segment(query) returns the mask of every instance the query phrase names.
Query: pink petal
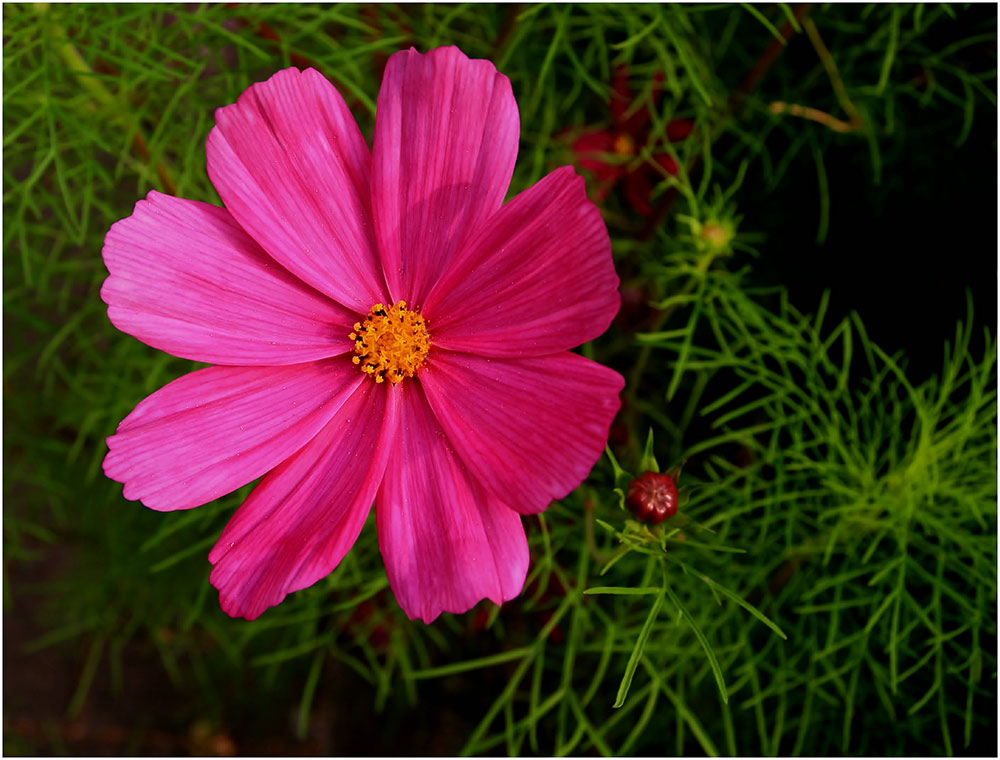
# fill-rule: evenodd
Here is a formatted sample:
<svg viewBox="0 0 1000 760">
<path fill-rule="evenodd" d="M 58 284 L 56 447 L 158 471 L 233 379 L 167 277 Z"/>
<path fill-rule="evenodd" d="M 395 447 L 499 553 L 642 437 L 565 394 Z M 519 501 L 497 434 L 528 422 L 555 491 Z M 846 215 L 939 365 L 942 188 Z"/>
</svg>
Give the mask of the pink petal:
<svg viewBox="0 0 1000 760">
<path fill-rule="evenodd" d="M 464 463 L 474 475 L 502 501 L 523 514 L 542 512 L 551 501 L 565 496 L 584 480 L 603 452 L 611 423 L 620 406 L 618 395 L 625 381 L 617 372 L 571 352 L 529 359 L 498 361 L 471 355 L 439 351 L 419 378 L 435 415 Z"/>
<path fill-rule="evenodd" d="M 615 155 L 614 146 L 616 135 L 604 130 L 581 134 L 573 143 L 572 149 L 577 158 L 577 162 L 580 166 L 593 174 L 598 181 L 616 182 L 625 172 L 624 159 L 617 163 L 609 157 Z"/>
<path fill-rule="evenodd" d="M 412 49 L 394 54 L 388 61 L 378 99 L 373 152 L 372 197 L 376 236 L 392 300 L 404 299 L 418 307 L 440 273 L 470 234 L 501 206 L 510 182 L 518 149 L 519 116 L 509 81 L 487 60 L 471 60 L 455 47 L 444 47 L 421 55 Z"/>
<path fill-rule="evenodd" d="M 629 111 L 634 106 L 632 93 L 629 84 L 629 71 L 627 65 L 619 64 L 615 70 L 613 78 L 610 106 L 614 123 L 617 129 L 630 135 L 638 142 L 645 142 L 643 134 L 651 118 L 649 106 L 644 104 L 629 115 Z M 654 76 L 649 100 L 654 108 L 658 104 L 662 90 L 664 76 L 662 72 L 657 72 Z"/>
<path fill-rule="evenodd" d="M 433 346 L 491 356 L 538 356 L 569 349 L 600 335 L 607 328 L 619 308 L 618 278 L 615 274 L 607 231 L 598 209 L 586 196 L 584 181 L 568 166 L 553 172 L 506 204 L 490 221 L 450 267 L 428 297 L 424 309 Z"/>
<path fill-rule="evenodd" d="M 648 165 L 644 165 L 627 174 L 622 185 L 626 200 L 641 216 L 649 216 L 653 211 L 650 201 L 654 188 L 650 175 L 654 173 Z"/>
<path fill-rule="evenodd" d="M 616 128 L 623 129 L 627 125 L 626 112 L 631 104 L 632 98 L 629 82 L 629 70 L 627 65 L 623 63 L 618 63 L 615 68 L 612 81 L 612 91 L 610 101 L 610 108 Z"/>
<path fill-rule="evenodd" d="M 310 361 L 350 351 L 353 347 L 347 337 L 356 316 L 310 288 L 278 265 L 244 232 L 226 210 L 203 203 L 153 193 L 136 204 L 133 214 L 113 225 L 105 238 L 103 257 L 110 274 L 101 290 L 112 324 L 151 346 L 181 357 L 218 364 L 253 365 L 278 365 Z"/>
<path fill-rule="evenodd" d="M 367 517 L 396 437 L 398 394 L 392 389 L 364 380 L 323 429 L 309 443 L 266 476 L 231 519 L 208 558 L 214 565 L 209 581 L 219 590 L 222 608 L 230 615 L 253 619 L 292 592 L 309 586 L 331 573 L 353 545 Z"/>
<path fill-rule="evenodd" d="M 402 413 L 396 446 L 389 460 L 376 504 L 379 541 L 391 588 L 404 612 L 412 619 L 419 618 L 429 623 L 443 611 L 461 614 L 485 597 L 498 604 L 516 597 L 523 585 L 529 560 L 526 540 L 519 515 L 482 488 L 455 455 L 418 384 L 404 382 L 389 392 L 401 394 Z"/>
<path fill-rule="evenodd" d="M 192 508 L 211 501 L 259 477 L 299 450 L 323 428 L 364 378 L 345 357 L 285 367 L 209 367 L 181 377 L 144 399 L 119 426 L 116 434 L 107 439 L 110 450 L 103 463 L 106 476 L 125 484 L 124 497 L 161 511 Z"/>
<path fill-rule="evenodd" d="M 638 144 L 646 144 L 648 128 L 651 119 L 650 106 L 644 103 L 622 123 L 620 128 L 631 135 Z M 650 96 L 649 103 L 655 108 L 659 102 L 664 78 L 663 72 L 657 72 L 654 76 Z M 624 113 L 634 105 L 630 99 L 625 105 Z"/>
<path fill-rule="evenodd" d="M 669 174 L 671 175 L 675 175 L 679 172 L 679 167 L 676 160 L 668 153 L 661 153 L 653 156 L 653 160 Z M 650 166 L 653 170 L 655 173 L 655 167 Z M 656 176 L 661 177 L 658 173 L 656 173 Z"/>
<path fill-rule="evenodd" d="M 286 69 L 245 91 L 234 105 L 216 110 L 216 126 L 209 135 L 207 149 L 209 176 L 230 213 L 269 255 L 302 280 L 342 304 L 364 314 L 372 304 L 386 299 L 372 236 L 369 191 L 370 155 L 365 141 L 339 92 L 315 70 Z"/>
<path fill-rule="evenodd" d="M 695 125 L 693 120 L 686 118 L 680 118 L 669 121 L 666 130 L 666 137 L 668 141 L 673 142 L 681 141 L 687 138 L 692 132 Z"/>
</svg>

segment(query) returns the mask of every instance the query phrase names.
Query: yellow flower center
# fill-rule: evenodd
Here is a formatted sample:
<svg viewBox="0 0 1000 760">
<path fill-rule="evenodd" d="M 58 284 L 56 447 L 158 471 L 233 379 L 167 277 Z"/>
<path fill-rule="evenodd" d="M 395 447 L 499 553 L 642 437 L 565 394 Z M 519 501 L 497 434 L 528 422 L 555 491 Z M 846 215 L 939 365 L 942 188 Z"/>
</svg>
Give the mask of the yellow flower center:
<svg viewBox="0 0 1000 760">
<path fill-rule="evenodd" d="M 378 383 L 382 383 L 387 379 L 394 384 L 399 382 L 405 377 L 412 377 L 422 365 L 429 350 L 430 342 L 425 320 L 417 313 L 407 309 L 405 301 L 398 301 L 389 308 L 380 303 L 374 305 L 363 323 L 356 323 L 349 337 L 355 344 L 353 362 Z"/>
<path fill-rule="evenodd" d="M 625 133 L 620 133 L 615 139 L 613 143 L 613 150 L 616 154 L 627 157 L 634 155 L 636 148 L 635 143 L 631 136 Z"/>
</svg>

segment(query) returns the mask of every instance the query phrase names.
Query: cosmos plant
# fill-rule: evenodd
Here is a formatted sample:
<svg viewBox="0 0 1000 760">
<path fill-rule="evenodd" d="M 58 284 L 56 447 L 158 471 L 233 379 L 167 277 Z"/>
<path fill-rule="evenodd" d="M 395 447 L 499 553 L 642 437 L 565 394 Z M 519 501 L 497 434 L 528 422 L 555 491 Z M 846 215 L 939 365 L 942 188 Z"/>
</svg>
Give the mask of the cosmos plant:
<svg viewBox="0 0 1000 760">
<path fill-rule="evenodd" d="M 286 69 L 249 88 L 234 105 L 219 109 L 207 145 L 208 172 L 225 208 L 152 192 L 108 232 L 102 256 L 110 272 L 101 292 L 113 325 L 157 349 L 213 365 L 181 377 L 140 402 L 109 439 L 104 472 L 124 485 L 124 496 L 161 511 L 195 508 L 263 476 L 210 551 L 211 578 L 227 614 L 251 618 L 331 573 L 355 542 L 374 501 L 380 547 L 393 593 L 408 616 L 430 622 L 443 611 L 463 612 L 485 597 L 498 604 L 520 594 L 529 561 L 521 515 L 540 512 L 578 486 L 601 455 L 623 384 L 622 376 L 569 350 L 603 333 L 619 308 L 618 284 L 605 225 L 572 167 L 562 167 L 504 204 L 519 145 L 519 114 L 509 81 L 490 64 L 447 46 L 422 55 L 411 48 L 389 58 L 379 97 L 371 151 L 339 92 L 315 70 Z"/>
</svg>

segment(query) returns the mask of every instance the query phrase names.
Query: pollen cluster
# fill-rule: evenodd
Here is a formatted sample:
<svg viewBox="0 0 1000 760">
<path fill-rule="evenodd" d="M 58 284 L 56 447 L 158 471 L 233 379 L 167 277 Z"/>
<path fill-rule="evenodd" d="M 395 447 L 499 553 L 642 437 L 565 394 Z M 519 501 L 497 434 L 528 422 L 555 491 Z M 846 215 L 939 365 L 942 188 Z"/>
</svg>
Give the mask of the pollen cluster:
<svg viewBox="0 0 1000 760">
<path fill-rule="evenodd" d="M 374 305 L 363 323 L 356 323 L 349 337 L 355 344 L 353 362 L 378 383 L 388 380 L 394 384 L 399 382 L 405 377 L 413 377 L 426 358 L 430 345 L 429 336 L 424 319 L 417 313 L 407 309 L 405 301 L 398 301 L 389 308 L 380 303 Z"/>
<path fill-rule="evenodd" d="M 617 136 L 613 143 L 613 152 L 621 156 L 630 157 L 636 153 L 636 147 L 633 139 L 629 134 L 622 133 Z"/>
</svg>

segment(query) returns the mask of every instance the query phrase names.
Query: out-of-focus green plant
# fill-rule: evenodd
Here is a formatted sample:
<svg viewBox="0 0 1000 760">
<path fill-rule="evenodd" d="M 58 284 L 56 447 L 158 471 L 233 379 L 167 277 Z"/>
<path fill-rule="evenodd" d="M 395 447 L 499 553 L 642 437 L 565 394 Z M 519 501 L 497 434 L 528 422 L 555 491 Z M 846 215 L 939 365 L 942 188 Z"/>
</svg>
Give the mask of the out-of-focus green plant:
<svg viewBox="0 0 1000 760">
<path fill-rule="evenodd" d="M 891 169 L 928 136 L 959 145 L 995 112 L 995 67 L 976 71 L 966 54 L 996 40 L 996 18 L 949 6 L 424 5 L 417 6 L 197 5 L 10 5 L 4 6 L 5 610 L 32 609 L 44 628 L 27 652 L 77 642 L 83 652 L 68 717 L 81 713 L 95 679 L 107 677 L 115 694 L 128 695 L 125 649 L 136 642 L 157 652 L 164 678 L 192 699 L 187 713 L 225 727 L 259 694 L 294 695 L 296 735 L 305 737 L 330 672 L 350 670 L 372 686 L 366 697 L 381 714 L 414 709 L 440 683 L 463 694 L 470 729 L 450 751 L 469 753 L 944 754 L 991 745 L 996 694 L 996 343 L 968 314 L 946 349 L 939 374 L 918 384 L 908 377 L 904 354 L 883 351 L 868 338 L 861 314 L 826 326 L 827 301 L 792 306 L 784 289 L 753 284 L 753 259 L 767 254 L 767 230 L 742 215 L 744 178 L 752 168 L 776 189 L 798 162 L 815 167 L 819 241 L 833 223 L 823 155 L 835 144 L 868 156 L 872 184 L 892 185 Z M 663 149 L 675 157 L 677 173 L 662 171 L 651 197 L 658 213 L 641 219 L 613 192 L 604 205 L 625 296 L 617 326 L 583 351 L 620 369 L 629 381 L 608 454 L 581 489 L 527 523 L 533 561 L 524 594 L 501 610 L 489 605 L 426 626 L 406 620 L 390 596 L 371 525 L 333 575 L 250 623 L 225 617 L 208 582 L 207 551 L 251 486 L 191 512 L 160 514 L 130 502 L 100 473 L 106 437 L 141 398 L 196 365 L 150 349 L 110 327 L 100 297 L 102 235 L 151 189 L 218 203 L 205 171 L 204 146 L 214 110 L 284 65 L 316 66 L 340 87 L 365 133 L 371 135 L 381 65 L 389 54 L 411 44 L 421 49 L 448 43 L 495 62 L 512 80 L 523 123 L 515 192 L 573 157 L 568 134 L 606 122 L 614 67 L 628 65 L 638 106 L 651 106 L 650 142 L 627 159 L 639 165 Z M 629 475 L 683 462 L 680 514 L 656 530 L 635 523 L 620 503 Z M 690 139 L 668 142 L 669 123 L 682 118 L 695 122 Z"/>
</svg>

